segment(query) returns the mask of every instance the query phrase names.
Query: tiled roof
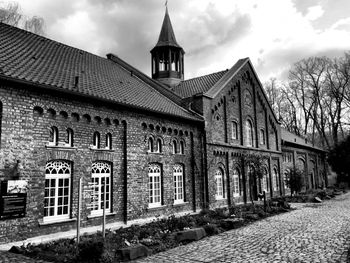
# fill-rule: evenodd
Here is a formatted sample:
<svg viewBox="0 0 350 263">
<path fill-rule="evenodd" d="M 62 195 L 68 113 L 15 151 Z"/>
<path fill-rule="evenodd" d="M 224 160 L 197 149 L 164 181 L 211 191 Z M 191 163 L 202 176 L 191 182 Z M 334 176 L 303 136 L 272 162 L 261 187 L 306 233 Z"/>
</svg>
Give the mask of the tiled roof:
<svg viewBox="0 0 350 263">
<path fill-rule="evenodd" d="M 55 90 L 59 90 L 92 97 L 98 99 L 132 107 L 193 120 L 199 119 L 153 87 L 151 82 L 145 82 L 120 64 L 107 59 L 57 42 L 2 23 L 0 23 L 0 78 L 7 78 Z M 78 84 L 75 86 L 76 80 L 78 80 Z"/>
<path fill-rule="evenodd" d="M 321 151 L 325 151 L 325 150 L 318 147 L 307 141 L 307 139 L 301 137 L 295 134 L 290 132 L 287 130 L 283 128 L 281 128 L 281 137 L 282 141 L 287 142 L 294 145 L 303 146 L 307 148 L 310 148 Z"/>
<path fill-rule="evenodd" d="M 222 71 L 191 79 L 183 81 L 172 89 L 175 93 L 184 98 L 190 97 L 196 94 L 201 94 L 206 92 L 217 82 L 229 71 L 227 70 L 223 70 L 225 71 Z"/>
</svg>

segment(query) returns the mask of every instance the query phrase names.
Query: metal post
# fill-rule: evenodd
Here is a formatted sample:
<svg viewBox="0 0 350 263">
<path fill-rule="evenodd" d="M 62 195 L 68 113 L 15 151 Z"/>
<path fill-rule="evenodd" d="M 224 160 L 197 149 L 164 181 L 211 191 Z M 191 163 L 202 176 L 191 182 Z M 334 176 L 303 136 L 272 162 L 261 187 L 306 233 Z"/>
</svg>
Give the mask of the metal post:
<svg viewBox="0 0 350 263">
<path fill-rule="evenodd" d="M 106 208 L 106 176 L 104 179 L 103 190 L 104 188 L 103 199 L 103 214 L 102 231 L 102 235 L 104 239 L 105 237 L 105 232 L 106 216 L 106 210 L 105 212 Z"/>
<path fill-rule="evenodd" d="M 80 213 L 81 207 L 82 189 L 82 177 L 80 177 L 79 180 L 78 194 L 78 198 L 77 215 L 77 243 L 81 242 L 80 241 L 80 225 L 81 217 Z"/>
</svg>

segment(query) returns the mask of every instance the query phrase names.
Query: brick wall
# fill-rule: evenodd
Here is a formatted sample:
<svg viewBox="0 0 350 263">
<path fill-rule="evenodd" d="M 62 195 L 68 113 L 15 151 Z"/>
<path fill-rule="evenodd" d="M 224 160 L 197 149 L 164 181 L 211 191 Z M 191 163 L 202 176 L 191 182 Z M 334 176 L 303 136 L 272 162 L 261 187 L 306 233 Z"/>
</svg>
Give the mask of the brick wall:
<svg viewBox="0 0 350 263">
<path fill-rule="evenodd" d="M 194 123 L 178 120 L 172 117 L 158 116 L 105 105 L 95 102 L 54 94 L 36 93 L 23 88 L 13 88 L 9 86 L 0 86 L 0 100 L 3 104 L 3 112 L 0 157 L 0 180 L 12 178 L 15 165 L 20 160 L 20 167 L 19 171 L 20 179 L 27 180 L 29 185 L 26 217 L 0 221 L 0 242 L 5 242 L 24 239 L 33 236 L 67 230 L 75 228 L 76 221 L 51 224 L 43 224 L 45 177 L 45 165 L 49 160 L 61 159 L 70 161 L 72 165 L 72 175 L 71 218 L 75 219 L 78 199 L 78 178 L 83 177 L 84 186 L 91 180 L 91 166 L 94 161 L 106 161 L 112 165 L 112 214 L 107 217 L 108 222 L 149 216 L 198 209 L 202 203 L 202 195 L 200 187 L 202 186 L 201 153 L 201 129 Z M 148 163 L 158 163 L 162 165 L 163 207 L 156 209 L 148 209 Z M 177 163 L 183 164 L 184 168 L 186 202 L 178 206 L 173 206 L 173 177 L 172 166 Z M 66 130 L 70 127 L 74 132 L 74 147 L 48 147 L 51 126 L 57 126 L 61 145 L 66 141 Z M 101 148 L 105 148 L 105 134 L 112 133 L 112 150 L 104 149 L 97 150 L 91 149 L 92 137 L 95 130 L 101 134 Z M 86 206 L 90 199 L 83 199 L 82 204 L 82 226 L 101 224 L 101 218 L 89 218 L 90 211 Z M 147 141 L 149 136 L 162 139 L 163 153 L 148 153 Z M 172 154 L 172 143 L 173 139 L 184 141 L 185 147 L 184 154 Z M 127 158 L 127 172 L 126 177 L 124 172 L 125 154 Z M 125 178 L 127 182 L 127 193 L 125 196 Z M 127 211 L 125 211 L 125 202 L 127 202 Z"/>
</svg>

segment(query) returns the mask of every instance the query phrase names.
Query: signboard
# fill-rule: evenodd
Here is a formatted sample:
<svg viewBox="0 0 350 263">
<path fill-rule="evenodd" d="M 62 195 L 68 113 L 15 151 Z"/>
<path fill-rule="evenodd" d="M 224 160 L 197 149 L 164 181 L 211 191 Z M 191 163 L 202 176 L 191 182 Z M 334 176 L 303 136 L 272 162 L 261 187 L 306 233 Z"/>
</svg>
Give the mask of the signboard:
<svg viewBox="0 0 350 263">
<path fill-rule="evenodd" d="M 0 219 L 8 219 L 13 218 L 24 217 L 26 210 L 27 190 L 28 188 L 27 181 L 21 180 L 9 180 L 5 181 L 1 181 L 0 188 Z"/>
</svg>

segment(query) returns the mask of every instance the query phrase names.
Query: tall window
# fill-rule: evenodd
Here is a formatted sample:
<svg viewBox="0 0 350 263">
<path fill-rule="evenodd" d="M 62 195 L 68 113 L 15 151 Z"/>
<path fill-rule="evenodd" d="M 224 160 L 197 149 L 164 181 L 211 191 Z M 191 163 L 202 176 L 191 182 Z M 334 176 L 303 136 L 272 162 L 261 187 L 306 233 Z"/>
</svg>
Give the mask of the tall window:
<svg viewBox="0 0 350 263">
<path fill-rule="evenodd" d="M 265 143 L 265 133 L 263 129 L 260 129 L 259 133 L 260 137 L 259 135 L 260 139 L 259 137 L 260 143 L 260 144 L 264 145 Z"/>
<path fill-rule="evenodd" d="M 234 120 L 231 124 L 231 131 L 232 129 L 231 137 L 232 139 L 236 139 L 238 138 L 237 134 L 238 134 L 237 124 Z"/>
<path fill-rule="evenodd" d="M 149 186 L 149 207 L 156 207 L 161 206 L 161 179 L 161 169 L 160 165 L 156 164 L 150 164 L 148 168 Z"/>
<path fill-rule="evenodd" d="M 107 133 L 106 136 L 106 144 L 105 148 L 111 150 L 112 148 L 112 137 L 111 133 Z"/>
<path fill-rule="evenodd" d="M 247 120 L 246 123 L 246 141 L 247 139 L 246 145 L 249 146 L 253 146 L 253 129 L 252 122 L 249 120 Z"/>
<path fill-rule="evenodd" d="M 68 128 L 67 131 L 67 140 L 66 142 L 67 146 L 72 147 L 73 147 L 73 142 L 74 134 L 72 129 Z"/>
<path fill-rule="evenodd" d="M 44 208 L 44 222 L 64 220 L 69 218 L 70 208 L 70 200 L 71 192 L 70 194 L 71 182 L 71 167 L 70 163 L 65 161 L 59 160 L 47 162 L 45 169 L 45 185 Z"/>
<path fill-rule="evenodd" d="M 177 143 L 174 139 L 173 142 L 173 154 L 179 153 L 177 151 Z"/>
<path fill-rule="evenodd" d="M 93 145 L 92 145 L 94 149 L 99 149 L 100 147 L 100 133 L 98 132 L 94 132 L 93 137 Z"/>
<path fill-rule="evenodd" d="M 175 164 L 173 168 L 174 187 L 174 204 L 179 203 L 183 203 L 184 201 L 184 192 L 183 173 L 183 166 L 179 164 Z"/>
<path fill-rule="evenodd" d="M 239 171 L 236 167 L 236 169 L 234 169 L 233 174 L 233 196 L 236 197 L 240 195 L 240 183 L 239 179 L 240 175 Z"/>
<path fill-rule="evenodd" d="M 58 144 L 58 128 L 54 126 L 53 127 L 52 126 L 50 130 L 50 134 L 49 145 L 52 146 L 57 146 Z"/>
<path fill-rule="evenodd" d="M 151 136 L 148 140 L 148 152 L 153 152 L 154 150 L 154 144 L 153 139 Z"/>
<path fill-rule="evenodd" d="M 216 170 L 215 175 L 216 191 L 216 199 L 220 199 L 224 198 L 224 194 L 223 177 L 223 173 L 221 169 L 217 169 L 219 170 Z"/>
<path fill-rule="evenodd" d="M 184 154 L 184 142 L 182 141 L 180 141 L 179 148 L 180 148 L 179 151 L 180 154 Z"/>
<path fill-rule="evenodd" d="M 265 169 L 263 170 L 262 185 L 262 191 L 269 192 L 269 188 L 268 177 L 267 169 Z"/>
<path fill-rule="evenodd" d="M 273 176 L 272 180 L 273 182 L 272 181 L 273 190 L 276 191 L 279 189 L 278 176 L 277 168 L 274 168 L 273 171 Z"/>
<path fill-rule="evenodd" d="M 157 139 L 157 152 L 160 153 L 162 152 L 162 143 L 161 139 Z"/>
<path fill-rule="evenodd" d="M 105 192 L 105 200 L 106 205 L 105 209 L 110 211 L 111 203 L 111 165 L 106 162 L 96 162 L 92 164 L 91 176 L 91 180 L 94 185 L 91 201 L 92 203 L 91 215 L 98 215 L 103 213 L 104 201 L 104 190 Z"/>
</svg>

